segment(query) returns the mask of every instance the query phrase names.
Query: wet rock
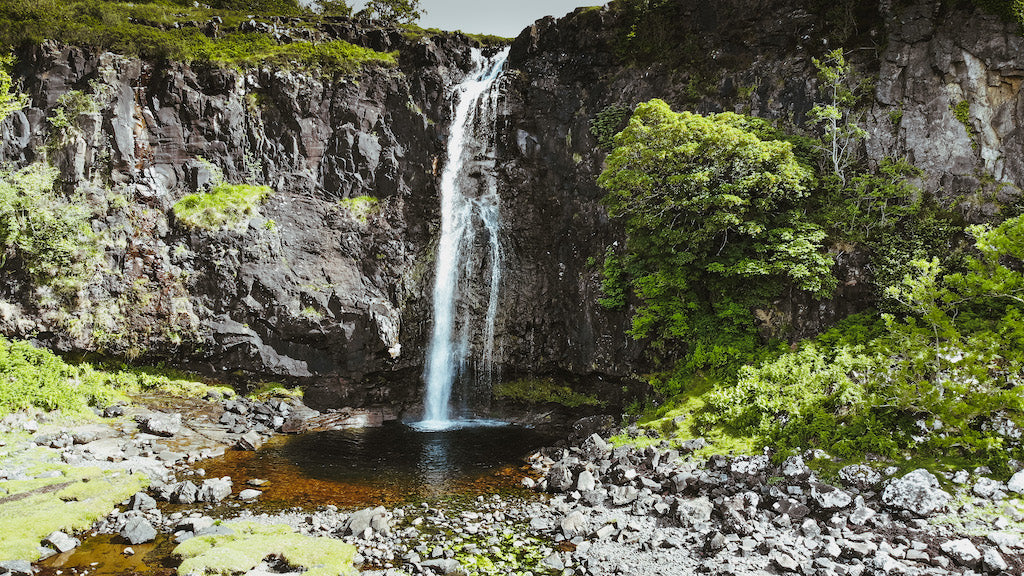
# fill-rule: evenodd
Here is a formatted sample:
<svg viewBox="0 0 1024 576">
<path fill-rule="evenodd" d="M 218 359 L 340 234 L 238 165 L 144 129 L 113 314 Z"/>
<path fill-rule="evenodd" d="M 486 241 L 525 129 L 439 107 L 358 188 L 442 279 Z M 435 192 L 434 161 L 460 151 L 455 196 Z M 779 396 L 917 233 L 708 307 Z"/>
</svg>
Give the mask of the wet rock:
<svg viewBox="0 0 1024 576">
<path fill-rule="evenodd" d="M 548 490 L 553 493 L 561 493 L 570 490 L 573 486 L 573 475 L 569 466 L 559 462 L 553 466 L 545 478 L 547 482 Z"/>
<path fill-rule="evenodd" d="M 245 501 L 254 500 L 259 497 L 262 493 L 262 491 L 253 489 L 245 489 L 240 492 L 238 496 L 239 499 Z"/>
<path fill-rule="evenodd" d="M 119 531 L 119 535 L 133 545 L 136 545 L 152 541 L 156 536 L 156 530 L 150 522 L 144 518 L 139 516 L 134 516 L 128 520 L 123 528 Z"/>
<path fill-rule="evenodd" d="M 934 475 L 923 469 L 918 469 L 900 478 L 890 481 L 882 493 L 882 502 L 891 509 L 906 511 L 919 516 L 927 516 L 944 509 L 951 498 L 949 494 L 939 488 L 938 482 Z"/>
<path fill-rule="evenodd" d="M 254 451 L 259 449 L 263 445 L 263 440 L 259 433 L 253 431 L 249 431 L 242 435 L 235 444 L 236 449 L 248 451 Z"/>
<path fill-rule="evenodd" d="M 350 535 L 361 536 L 368 530 L 375 530 L 383 532 L 383 529 L 388 527 L 388 512 L 386 508 L 381 507 L 363 509 L 351 514 L 345 523 L 343 530 L 343 535 Z"/>
<path fill-rule="evenodd" d="M 67 552 L 81 545 L 79 540 L 61 531 L 53 532 L 43 540 L 43 543 L 51 546 L 59 552 L 62 553 Z"/>
</svg>

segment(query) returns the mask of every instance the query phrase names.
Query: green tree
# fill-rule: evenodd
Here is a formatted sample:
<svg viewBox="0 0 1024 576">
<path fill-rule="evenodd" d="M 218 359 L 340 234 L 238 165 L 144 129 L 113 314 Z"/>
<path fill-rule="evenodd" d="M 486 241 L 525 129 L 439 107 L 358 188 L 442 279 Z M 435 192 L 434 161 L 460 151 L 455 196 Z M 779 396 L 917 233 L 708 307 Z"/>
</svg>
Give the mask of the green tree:
<svg viewBox="0 0 1024 576">
<path fill-rule="evenodd" d="M 352 7 L 344 0 L 321 0 L 316 3 L 319 5 L 320 13 L 326 16 L 343 16 L 348 17 L 352 15 L 353 11 Z"/>
<path fill-rule="evenodd" d="M 14 91 L 13 80 L 9 72 L 9 68 L 13 65 L 14 61 L 13 55 L 7 55 L 5 56 L 0 56 L 0 121 L 3 121 L 10 114 L 23 108 L 27 103 L 27 95 Z"/>
<path fill-rule="evenodd" d="M 390 24 L 409 24 L 418 20 L 424 13 L 419 0 L 370 0 L 363 9 L 356 15 L 378 19 Z"/>
<path fill-rule="evenodd" d="M 626 128 L 618 135 L 598 184 L 608 192 L 604 200 L 611 216 L 623 220 L 628 235 L 623 263 L 638 305 L 633 316 L 632 336 L 651 339 L 655 348 L 664 349 L 669 341 L 689 341 L 691 356 L 696 351 L 693 340 L 755 334 L 752 308 L 770 302 L 786 283 L 821 295 L 834 289 L 831 257 L 822 250 L 823 231 L 806 219 L 801 207 L 810 190 L 811 171 L 796 160 L 791 143 L 775 139 L 775 131 L 762 120 L 730 113 L 707 116 L 673 112 L 664 101 L 654 100 L 638 106 Z"/>
<path fill-rule="evenodd" d="M 823 152 L 831 170 L 839 179 L 842 184 L 846 184 L 846 171 L 850 164 L 857 144 L 867 136 L 867 132 L 857 124 L 853 109 L 857 98 L 853 84 L 853 74 L 842 47 L 829 52 L 822 61 L 815 58 L 811 59 L 818 71 L 819 83 L 819 90 L 826 98 L 826 102 L 815 105 L 809 113 L 811 123 L 823 126 L 825 147 Z"/>
</svg>

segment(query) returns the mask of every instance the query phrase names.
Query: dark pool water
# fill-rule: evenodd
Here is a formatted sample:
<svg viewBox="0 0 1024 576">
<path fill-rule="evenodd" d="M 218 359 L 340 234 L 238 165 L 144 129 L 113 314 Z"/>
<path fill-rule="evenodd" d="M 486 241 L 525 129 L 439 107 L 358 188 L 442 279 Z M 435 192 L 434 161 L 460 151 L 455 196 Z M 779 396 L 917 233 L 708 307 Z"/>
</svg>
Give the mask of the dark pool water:
<svg viewBox="0 0 1024 576">
<path fill-rule="evenodd" d="M 524 459 L 531 451 L 550 442 L 551 437 L 532 429 L 509 425 L 475 426 L 439 431 L 421 431 L 394 421 L 382 427 L 359 430 L 331 431 L 276 438 L 256 452 L 230 452 L 222 458 L 202 464 L 208 477 L 231 476 L 237 490 L 249 479 L 264 479 L 260 507 L 314 506 L 332 504 L 345 508 L 375 505 L 391 505 L 449 497 L 473 497 L 517 490 L 523 473 Z"/>
</svg>

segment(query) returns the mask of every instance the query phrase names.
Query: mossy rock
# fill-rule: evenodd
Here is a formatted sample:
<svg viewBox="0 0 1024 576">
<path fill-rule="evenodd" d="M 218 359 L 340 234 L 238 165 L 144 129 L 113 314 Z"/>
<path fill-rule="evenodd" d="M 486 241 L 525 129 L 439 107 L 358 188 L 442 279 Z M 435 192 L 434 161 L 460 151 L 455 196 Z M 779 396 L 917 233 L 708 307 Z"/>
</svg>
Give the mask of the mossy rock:
<svg viewBox="0 0 1024 576">
<path fill-rule="evenodd" d="M 267 557 L 277 557 L 292 567 L 304 569 L 306 576 L 346 576 L 359 574 L 352 562 L 356 551 L 355 547 L 335 539 L 302 535 L 285 525 L 263 525 L 252 523 L 228 523 L 223 525 L 232 530 L 232 534 L 200 536 L 190 539 L 175 548 L 174 554 L 183 560 L 177 572 L 182 576 L 189 574 L 227 576 L 244 573 L 254 568 Z"/>
</svg>

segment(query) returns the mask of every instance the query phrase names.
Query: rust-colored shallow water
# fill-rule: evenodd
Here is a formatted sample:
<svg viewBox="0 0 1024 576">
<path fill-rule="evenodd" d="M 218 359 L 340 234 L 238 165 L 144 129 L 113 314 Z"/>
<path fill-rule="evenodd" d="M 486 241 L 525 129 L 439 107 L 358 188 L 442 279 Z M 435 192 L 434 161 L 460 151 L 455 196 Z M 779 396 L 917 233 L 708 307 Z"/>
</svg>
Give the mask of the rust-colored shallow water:
<svg viewBox="0 0 1024 576">
<path fill-rule="evenodd" d="M 292 507 L 312 507 L 331 504 L 344 508 L 399 504 L 452 496 L 471 497 L 518 490 L 523 458 L 532 450 L 546 443 L 550 438 L 533 430 L 512 426 L 475 427 L 424 433 L 393 421 L 380 428 L 312 433 L 299 436 L 276 438 L 256 452 L 231 451 L 221 458 L 205 463 L 207 477 L 231 476 L 237 489 L 249 479 L 266 480 L 260 500 L 260 508 Z"/>
</svg>

